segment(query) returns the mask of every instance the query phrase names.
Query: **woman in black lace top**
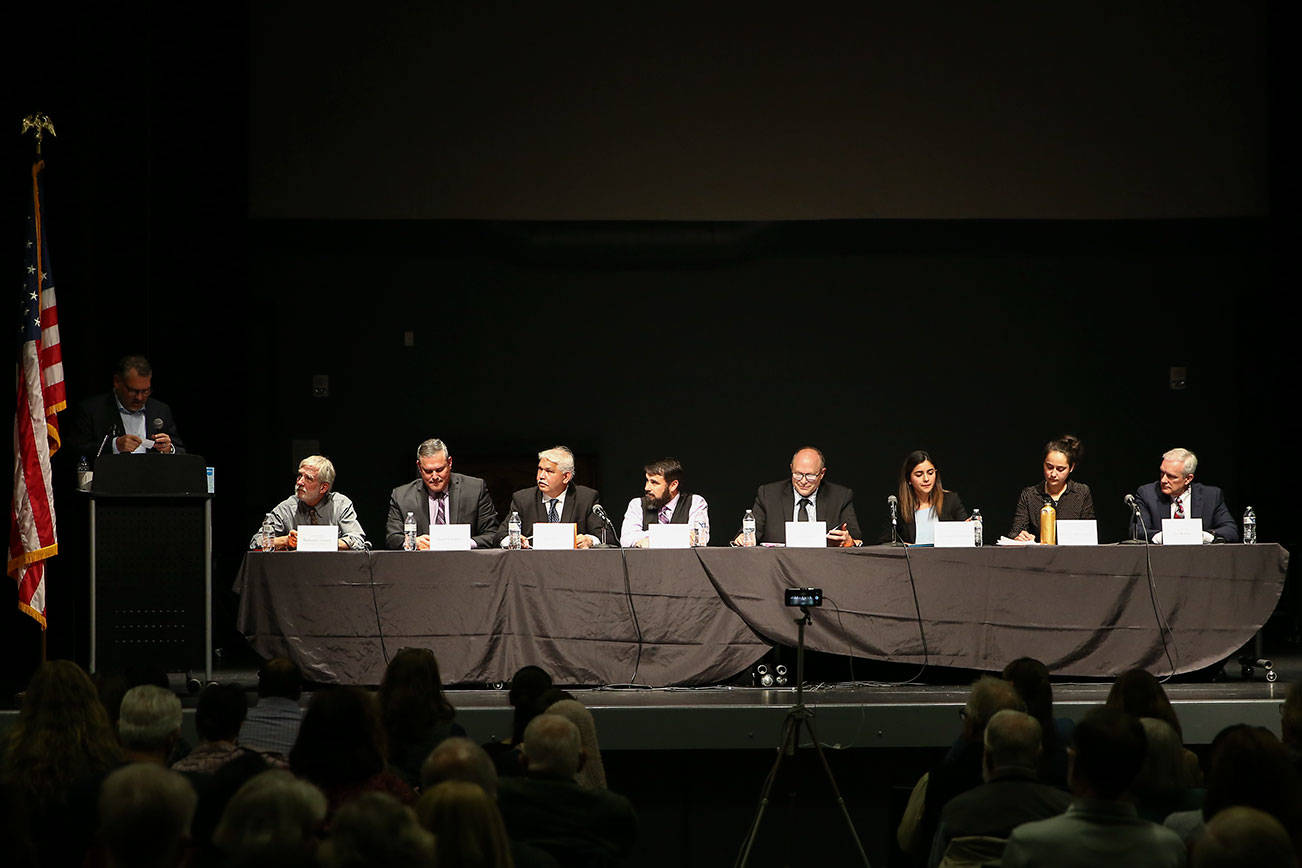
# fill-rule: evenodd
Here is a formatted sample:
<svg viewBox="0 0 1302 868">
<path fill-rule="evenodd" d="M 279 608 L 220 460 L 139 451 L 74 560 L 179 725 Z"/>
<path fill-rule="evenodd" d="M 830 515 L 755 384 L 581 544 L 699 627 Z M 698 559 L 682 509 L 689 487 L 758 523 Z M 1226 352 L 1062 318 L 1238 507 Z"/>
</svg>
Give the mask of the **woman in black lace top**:
<svg viewBox="0 0 1302 868">
<path fill-rule="evenodd" d="M 1009 537 L 1019 541 L 1037 541 L 1040 531 L 1040 511 L 1047 500 L 1053 503 L 1058 519 L 1091 519 L 1095 517 L 1091 493 L 1088 486 L 1069 479 L 1084 451 L 1080 440 L 1072 435 L 1064 435 L 1045 444 L 1042 464 L 1043 482 L 1024 488 L 1019 497 Z"/>
</svg>

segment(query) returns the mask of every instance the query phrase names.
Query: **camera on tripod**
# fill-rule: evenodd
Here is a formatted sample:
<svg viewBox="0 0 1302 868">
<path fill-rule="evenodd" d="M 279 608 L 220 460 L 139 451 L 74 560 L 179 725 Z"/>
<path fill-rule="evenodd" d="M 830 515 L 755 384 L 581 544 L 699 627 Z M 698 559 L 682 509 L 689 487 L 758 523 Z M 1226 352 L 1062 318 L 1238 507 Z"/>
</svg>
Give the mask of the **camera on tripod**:
<svg viewBox="0 0 1302 868">
<path fill-rule="evenodd" d="M 823 599 L 823 590 L 819 588 L 787 588 L 784 592 L 784 602 L 787 607 L 821 607 Z"/>
</svg>

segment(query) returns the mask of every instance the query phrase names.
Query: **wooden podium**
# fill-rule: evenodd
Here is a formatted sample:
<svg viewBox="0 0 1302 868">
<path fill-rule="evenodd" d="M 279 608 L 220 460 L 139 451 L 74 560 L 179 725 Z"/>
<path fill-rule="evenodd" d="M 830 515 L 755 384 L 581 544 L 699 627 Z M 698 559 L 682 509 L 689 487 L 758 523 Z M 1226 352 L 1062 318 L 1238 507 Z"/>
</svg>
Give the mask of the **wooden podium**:
<svg viewBox="0 0 1302 868">
<path fill-rule="evenodd" d="M 211 503 L 204 457 L 190 454 L 102 455 L 96 462 L 90 498 L 90 668 L 92 672 L 145 667 L 171 672 L 204 673 L 205 683 L 212 678 L 212 538 Z"/>
</svg>

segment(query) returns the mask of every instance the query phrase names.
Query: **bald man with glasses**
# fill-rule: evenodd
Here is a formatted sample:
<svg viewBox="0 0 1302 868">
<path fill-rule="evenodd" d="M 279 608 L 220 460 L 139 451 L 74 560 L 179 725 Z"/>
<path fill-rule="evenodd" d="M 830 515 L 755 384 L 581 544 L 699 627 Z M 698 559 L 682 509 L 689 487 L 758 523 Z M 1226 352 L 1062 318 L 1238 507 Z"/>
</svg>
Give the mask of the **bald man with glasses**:
<svg viewBox="0 0 1302 868">
<path fill-rule="evenodd" d="M 862 535 L 853 504 L 853 491 L 847 487 L 825 481 L 827 469 L 823 453 L 815 447 L 803 447 L 792 456 L 789 478 L 760 486 L 752 510 L 756 520 L 756 542 L 786 544 L 786 521 L 825 521 L 827 529 L 828 546 L 862 546 Z M 740 544 L 742 535 L 738 535 L 733 544 Z"/>
</svg>

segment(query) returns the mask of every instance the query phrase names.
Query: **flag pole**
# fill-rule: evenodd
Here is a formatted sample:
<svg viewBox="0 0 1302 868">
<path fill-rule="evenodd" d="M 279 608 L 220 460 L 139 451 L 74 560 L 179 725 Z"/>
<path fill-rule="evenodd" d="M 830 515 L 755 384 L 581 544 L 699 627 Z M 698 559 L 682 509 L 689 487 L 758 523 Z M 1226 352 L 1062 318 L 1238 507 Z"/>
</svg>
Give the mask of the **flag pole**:
<svg viewBox="0 0 1302 868">
<path fill-rule="evenodd" d="M 36 166 L 33 170 L 34 180 L 39 169 L 44 134 L 48 132 L 52 137 L 57 135 L 54 127 L 49 117 L 43 113 L 35 113 L 23 117 L 20 135 L 32 134 L 35 142 Z M 48 658 L 48 621 L 42 616 L 39 620 L 40 626 L 40 662 L 45 663 Z M 44 577 L 49 562 L 42 562 L 40 566 Z M 57 542 L 54 548 L 57 552 Z"/>
</svg>

